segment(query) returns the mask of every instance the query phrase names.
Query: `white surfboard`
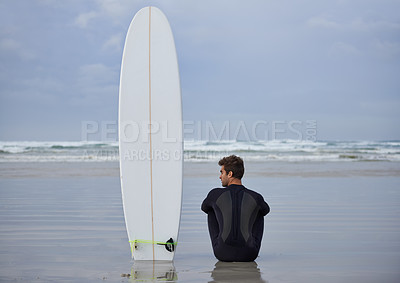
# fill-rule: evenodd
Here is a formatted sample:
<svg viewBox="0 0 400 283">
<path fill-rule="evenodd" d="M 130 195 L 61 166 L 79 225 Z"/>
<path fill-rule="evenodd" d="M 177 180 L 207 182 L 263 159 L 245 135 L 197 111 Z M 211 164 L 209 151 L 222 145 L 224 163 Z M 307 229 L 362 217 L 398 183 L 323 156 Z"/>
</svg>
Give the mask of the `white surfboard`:
<svg viewBox="0 0 400 283">
<path fill-rule="evenodd" d="M 182 193 L 183 149 L 181 93 L 176 52 L 173 36 L 167 18 L 157 7 L 147 7 L 142 9 L 136 14 L 131 23 L 126 37 L 122 61 L 120 81 L 119 104 L 119 130 L 120 172 L 125 221 L 133 258 L 137 260 L 173 260 L 176 249 L 180 218 Z"/>
</svg>

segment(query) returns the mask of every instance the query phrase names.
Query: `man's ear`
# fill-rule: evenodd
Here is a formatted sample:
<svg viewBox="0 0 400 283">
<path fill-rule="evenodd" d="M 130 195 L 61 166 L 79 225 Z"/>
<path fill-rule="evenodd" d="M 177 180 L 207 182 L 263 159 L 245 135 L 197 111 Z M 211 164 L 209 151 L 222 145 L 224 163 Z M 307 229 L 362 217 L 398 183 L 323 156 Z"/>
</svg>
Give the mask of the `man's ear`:
<svg viewBox="0 0 400 283">
<path fill-rule="evenodd" d="M 232 177 L 233 176 L 233 172 L 231 171 L 230 172 L 229 170 L 228 177 Z"/>
</svg>

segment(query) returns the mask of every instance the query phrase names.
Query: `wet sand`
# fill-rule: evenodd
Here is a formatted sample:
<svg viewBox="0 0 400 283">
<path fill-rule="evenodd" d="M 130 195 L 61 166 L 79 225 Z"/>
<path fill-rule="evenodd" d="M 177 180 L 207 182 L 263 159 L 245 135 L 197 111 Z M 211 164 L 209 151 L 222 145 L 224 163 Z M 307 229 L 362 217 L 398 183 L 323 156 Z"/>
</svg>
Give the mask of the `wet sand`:
<svg viewBox="0 0 400 283">
<path fill-rule="evenodd" d="M 255 263 L 219 263 L 213 256 L 207 229 L 206 216 L 200 210 L 200 204 L 210 189 L 219 185 L 218 174 L 219 167 L 213 163 L 185 163 L 183 204 L 179 243 L 173 264 L 132 262 L 130 258 L 130 251 L 124 223 L 117 163 L 90 163 L 0 163 L 0 282 L 100 282 L 158 281 L 166 280 L 183 282 L 400 282 L 400 164 L 392 162 L 279 163 L 247 163 L 244 185 L 261 193 L 271 207 L 271 213 L 266 217 L 264 239 L 259 257 Z"/>
</svg>

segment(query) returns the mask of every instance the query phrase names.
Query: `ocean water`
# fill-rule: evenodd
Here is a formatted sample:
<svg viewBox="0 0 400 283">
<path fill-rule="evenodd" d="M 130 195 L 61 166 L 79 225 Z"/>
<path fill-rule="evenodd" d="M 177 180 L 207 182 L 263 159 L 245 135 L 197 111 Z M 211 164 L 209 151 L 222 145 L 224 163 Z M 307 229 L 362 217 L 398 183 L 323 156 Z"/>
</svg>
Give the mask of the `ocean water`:
<svg viewBox="0 0 400 283">
<path fill-rule="evenodd" d="M 245 141 L 184 141 L 184 158 L 185 162 L 213 161 L 218 160 L 222 157 L 231 154 L 236 154 L 250 161 L 260 162 L 273 161 L 296 162 L 321 162 L 350 161 L 354 162 L 363 161 L 385 161 L 400 162 L 400 141 L 317 141 L 291 140 Z M 106 162 L 119 160 L 118 142 L 87 141 L 67 142 L 36 142 L 32 141 L 8 142 L 2 141 L 0 145 L 0 162 Z"/>
</svg>

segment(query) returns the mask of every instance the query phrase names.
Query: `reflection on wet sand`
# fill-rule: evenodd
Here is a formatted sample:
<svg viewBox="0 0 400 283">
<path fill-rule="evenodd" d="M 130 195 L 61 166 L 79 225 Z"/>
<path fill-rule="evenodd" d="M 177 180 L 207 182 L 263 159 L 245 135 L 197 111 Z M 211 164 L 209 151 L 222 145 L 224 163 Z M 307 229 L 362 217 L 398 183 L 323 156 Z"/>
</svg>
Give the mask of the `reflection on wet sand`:
<svg viewBox="0 0 400 283">
<path fill-rule="evenodd" d="M 128 277 L 130 282 L 156 282 L 161 281 L 174 282 L 178 280 L 178 277 L 174 265 L 172 261 L 134 261 L 133 265 L 131 269 L 131 274 L 122 274 L 121 277 Z"/>
<path fill-rule="evenodd" d="M 216 283 L 225 282 L 229 283 L 236 282 L 267 283 L 268 282 L 262 279 L 260 270 L 256 262 L 224 262 L 218 261 L 215 265 L 214 269 L 211 274 L 213 280 L 208 283 Z"/>
</svg>

